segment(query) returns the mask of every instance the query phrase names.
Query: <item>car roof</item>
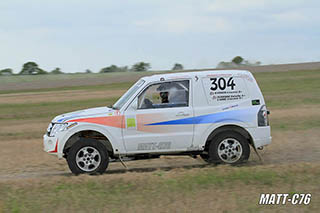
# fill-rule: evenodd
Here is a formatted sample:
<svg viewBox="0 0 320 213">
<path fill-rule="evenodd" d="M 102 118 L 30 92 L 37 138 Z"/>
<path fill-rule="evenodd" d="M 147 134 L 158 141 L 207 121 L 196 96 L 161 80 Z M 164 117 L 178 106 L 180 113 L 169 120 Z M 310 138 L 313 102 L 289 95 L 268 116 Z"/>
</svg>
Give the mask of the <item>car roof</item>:
<svg viewBox="0 0 320 213">
<path fill-rule="evenodd" d="M 149 81 L 158 81 L 163 78 L 164 80 L 168 80 L 168 79 L 172 80 L 173 79 L 185 79 L 197 77 L 205 77 L 213 75 L 220 75 L 227 74 L 231 75 L 240 74 L 251 74 L 249 71 L 245 70 L 205 70 L 203 71 L 199 71 L 181 72 L 171 73 L 157 74 L 149 76 L 143 77 L 144 80 Z"/>
</svg>

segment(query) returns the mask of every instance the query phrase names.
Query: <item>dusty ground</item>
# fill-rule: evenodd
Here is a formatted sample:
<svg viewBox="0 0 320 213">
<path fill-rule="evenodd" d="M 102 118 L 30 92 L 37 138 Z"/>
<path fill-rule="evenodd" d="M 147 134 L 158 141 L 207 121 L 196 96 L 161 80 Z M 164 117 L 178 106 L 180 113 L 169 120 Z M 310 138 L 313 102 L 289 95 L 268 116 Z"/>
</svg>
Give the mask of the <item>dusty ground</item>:
<svg viewBox="0 0 320 213">
<path fill-rule="evenodd" d="M 64 159 L 59 161 L 55 156 L 50 156 L 42 151 L 42 136 L 51 118 L 39 118 L 35 117 L 26 119 L 0 119 L 0 141 L 1 145 L 0 166 L 0 179 L 15 178 L 34 176 L 41 176 L 58 174 L 70 174 L 69 170 Z M 320 161 L 320 142 L 319 144 L 320 133 L 319 128 L 297 128 L 293 124 L 302 125 L 298 122 L 315 119 L 320 121 L 320 111 L 317 105 L 307 105 L 288 108 L 278 108 L 272 109 L 270 117 L 272 125 L 279 125 L 280 121 L 287 121 L 292 125 L 285 131 L 281 131 L 276 128 L 272 133 L 273 138 L 272 145 L 259 152 L 264 160 L 263 164 L 278 164 L 302 162 L 316 162 Z M 11 104 L 36 104 L 56 102 L 85 100 L 89 99 L 118 97 L 126 91 L 123 89 L 114 89 L 97 91 L 77 90 L 55 91 L 0 94 L 0 103 Z M 141 170 L 150 170 L 160 168 L 170 168 L 194 166 L 205 166 L 206 164 L 200 159 L 195 159 L 188 157 L 161 157 L 161 159 L 144 160 L 127 162 L 128 167 L 132 171 Z M 110 163 L 109 173 L 126 171 L 119 162 Z M 252 149 L 249 165 L 254 165 L 261 164 Z M 18 156 L 16 150 L 20 150 Z"/>
<path fill-rule="evenodd" d="M 285 79 L 292 78 L 299 82 L 280 93 L 273 89 L 284 85 L 281 80 L 278 85 L 268 85 L 269 79 L 264 75 L 261 79 L 263 91 L 267 100 L 274 100 L 271 110 L 270 120 L 272 129 L 272 144 L 259 152 L 263 158 L 263 162 L 259 161 L 253 149 L 248 163 L 238 169 L 227 166 L 210 167 L 200 159 L 183 156 L 172 156 L 155 159 L 125 162 L 130 169 L 126 170 L 119 162 L 110 163 L 106 174 L 99 176 L 80 176 L 76 177 L 72 175 L 64 159 L 60 160 L 42 151 L 42 137 L 52 117 L 67 110 L 72 110 L 94 106 L 101 100 L 118 97 L 124 92 L 125 88 L 114 88 L 110 90 L 81 90 L 47 91 L 49 92 L 34 91 L 23 93 L 0 94 L 0 212 L 4 209 L 17 212 L 26 210 L 30 212 L 43 210 L 50 206 L 48 212 L 54 212 L 57 204 L 59 212 L 78 211 L 77 205 L 82 207 L 82 211 L 109 211 L 104 203 L 106 199 L 111 199 L 109 204 L 118 208 L 116 212 L 122 212 L 133 211 L 138 212 L 155 211 L 172 212 L 211 211 L 237 211 L 241 209 L 251 212 L 256 212 L 262 208 L 256 205 L 260 193 L 290 193 L 297 192 L 312 193 L 314 203 L 311 207 L 279 206 L 270 207 L 262 210 L 268 212 L 275 211 L 284 212 L 289 210 L 294 212 L 309 211 L 315 211 L 319 205 L 320 188 L 318 184 L 320 167 L 320 135 L 319 84 L 313 81 L 313 86 L 306 92 L 294 86 L 301 82 L 306 85 L 303 89 L 310 85 L 309 79 L 319 79 L 319 73 L 313 72 L 308 77 L 291 75 L 281 76 Z M 195 181 L 199 184 L 192 187 L 179 185 L 184 179 L 198 174 L 202 177 L 207 172 L 223 176 L 222 180 L 236 175 L 236 184 L 228 186 L 234 181 L 230 179 L 223 185 L 219 181 L 215 184 L 210 185 L 215 179 L 197 179 L 190 181 L 191 186 Z M 75 194 L 78 189 L 77 185 L 69 188 L 62 183 L 73 184 L 89 183 L 87 187 L 80 189 L 80 194 L 90 193 L 91 199 L 99 198 L 92 208 L 89 203 L 87 209 L 81 205 L 87 199 Z M 94 196 L 95 188 L 92 182 L 107 191 L 108 187 L 120 182 L 114 192 L 115 197 L 107 197 L 105 190 Z M 303 96 L 308 102 L 288 101 L 287 105 L 282 105 L 279 100 L 285 99 L 292 100 L 299 99 Z M 122 188 L 122 183 L 135 183 L 134 188 L 129 190 Z M 257 177 L 247 183 L 246 179 L 256 171 Z M 64 104 L 68 101 L 74 102 L 78 105 Z M 140 190 L 141 195 L 132 194 L 136 190 Z M 5 187 L 10 187 L 10 192 L 6 193 Z M 273 176 L 280 173 L 280 180 Z M 3 199 L 2 194 L 12 197 Z M 124 195 L 126 200 L 125 204 L 121 199 Z M 99 205 L 102 209 L 91 209 Z M 29 196 L 29 200 L 25 201 L 24 196 Z M 268 177 L 259 176 L 260 172 Z M 59 194 L 59 190 L 63 190 L 63 194 Z M 160 186 L 168 187 L 162 190 Z M 31 116 L 24 116 L 27 112 Z M 206 186 L 201 189 L 202 183 Z M 276 77 L 270 76 L 271 80 Z"/>
<path fill-rule="evenodd" d="M 88 97 L 88 91 L 84 90 L 65 90 L 62 92 L 53 91 L 51 92 L 32 92 L 24 93 L 4 94 L 0 94 L 0 97 L 1 103 L 12 104 L 30 103 L 55 102 L 60 102 L 66 100 L 70 101 L 77 100 L 86 100 Z M 117 96 L 121 96 L 126 90 L 114 90 L 110 91 L 91 91 L 90 94 L 90 98 L 94 99 L 101 98 L 109 98 Z"/>
<path fill-rule="evenodd" d="M 55 156 L 51 156 L 42 151 L 42 135 L 48 125 L 48 121 L 39 119 L 34 120 L 10 121 L 0 129 L 1 148 L 0 163 L 0 179 L 44 176 L 49 175 L 65 175 L 70 173 L 65 160 L 58 160 Z M 273 140 L 272 144 L 259 152 L 264 160 L 263 165 L 308 162 L 320 162 L 320 142 L 319 144 L 320 132 L 318 127 L 313 129 L 290 131 L 272 131 Z M 165 169 L 195 166 L 200 167 L 207 165 L 200 159 L 194 159 L 190 157 L 172 157 L 170 156 L 157 159 L 134 161 L 127 162 L 130 171 L 146 170 L 145 171 L 161 168 Z M 279 119 L 290 119 L 292 114 L 296 115 L 296 119 L 307 119 L 311 117 L 320 116 L 320 111 L 315 107 L 310 107 L 305 109 L 297 108 L 288 109 L 288 110 L 279 109 L 272 110 L 271 121 Z M 108 171 L 110 173 L 124 172 L 126 171 L 120 163 L 116 162 L 110 164 Z M 251 155 L 248 165 L 259 165 L 261 164 L 253 150 L 251 150 Z M 31 136 L 25 133 L 32 132 Z M 18 98 L 12 101 L 19 101 Z M 19 149 L 19 154 L 16 153 Z"/>
</svg>

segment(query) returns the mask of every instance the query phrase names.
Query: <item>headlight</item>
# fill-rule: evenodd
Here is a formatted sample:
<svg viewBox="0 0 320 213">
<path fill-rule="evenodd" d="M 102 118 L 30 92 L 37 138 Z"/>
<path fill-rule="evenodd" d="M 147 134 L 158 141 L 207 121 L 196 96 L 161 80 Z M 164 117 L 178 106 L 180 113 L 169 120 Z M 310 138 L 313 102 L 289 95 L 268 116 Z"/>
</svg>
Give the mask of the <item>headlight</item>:
<svg viewBox="0 0 320 213">
<path fill-rule="evenodd" d="M 67 123 L 55 123 L 57 124 L 53 124 L 53 126 L 49 135 L 50 137 L 54 137 L 58 131 L 59 132 L 65 131 L 68 125 Z"/>
</svg>

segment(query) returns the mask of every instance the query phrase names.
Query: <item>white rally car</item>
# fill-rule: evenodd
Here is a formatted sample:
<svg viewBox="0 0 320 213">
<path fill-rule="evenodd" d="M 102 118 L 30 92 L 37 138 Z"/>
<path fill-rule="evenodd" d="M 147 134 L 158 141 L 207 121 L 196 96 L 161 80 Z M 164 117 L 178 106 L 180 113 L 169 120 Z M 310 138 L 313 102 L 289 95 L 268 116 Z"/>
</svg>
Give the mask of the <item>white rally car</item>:
<svg viewBox="0 0 320 213">
<path fill-rule="evenodd" d="M 51 154 L 55 154 L 60 158 L 65 157 L 72 172 L 76 174 L 83 173 L 103 173 L 106 169 L 110 160 L 120 160 L 124 157 L 154 156 L 178 154 L 199 155 L 206 161 L 210 163 L 221 163 L 236 164 L 246 161 L 250 156 L 250 144 L 255 150 L 271 143 L 270 128 L 268 118 L 268 113 L 263 96 L 252 74 L 247 71 L 229 70 L 209 71 L 163 74 L 144 77 L 137 82 L 111 107 L 102 107 L 83 110 L 69 113 L 58 116 L 52 120 L 44 137 L 44 150 Z"/>
</svg>

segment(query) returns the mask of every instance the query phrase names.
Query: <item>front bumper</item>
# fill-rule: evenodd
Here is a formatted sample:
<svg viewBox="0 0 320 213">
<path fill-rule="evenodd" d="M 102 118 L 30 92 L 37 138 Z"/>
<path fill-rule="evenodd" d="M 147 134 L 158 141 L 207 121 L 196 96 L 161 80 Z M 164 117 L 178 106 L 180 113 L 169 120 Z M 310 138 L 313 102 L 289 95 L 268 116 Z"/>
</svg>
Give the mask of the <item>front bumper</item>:
<svg viewBox="0 0 320 213">
<path fill-rule="evenodd" d="M 58 155 L 58 143 L 59 141 L 57 137 L 49 137 L 46 133 L 43 137 L 43 148 L 45 152 L 50 153 L 48 154 Z"/>
</svg>

